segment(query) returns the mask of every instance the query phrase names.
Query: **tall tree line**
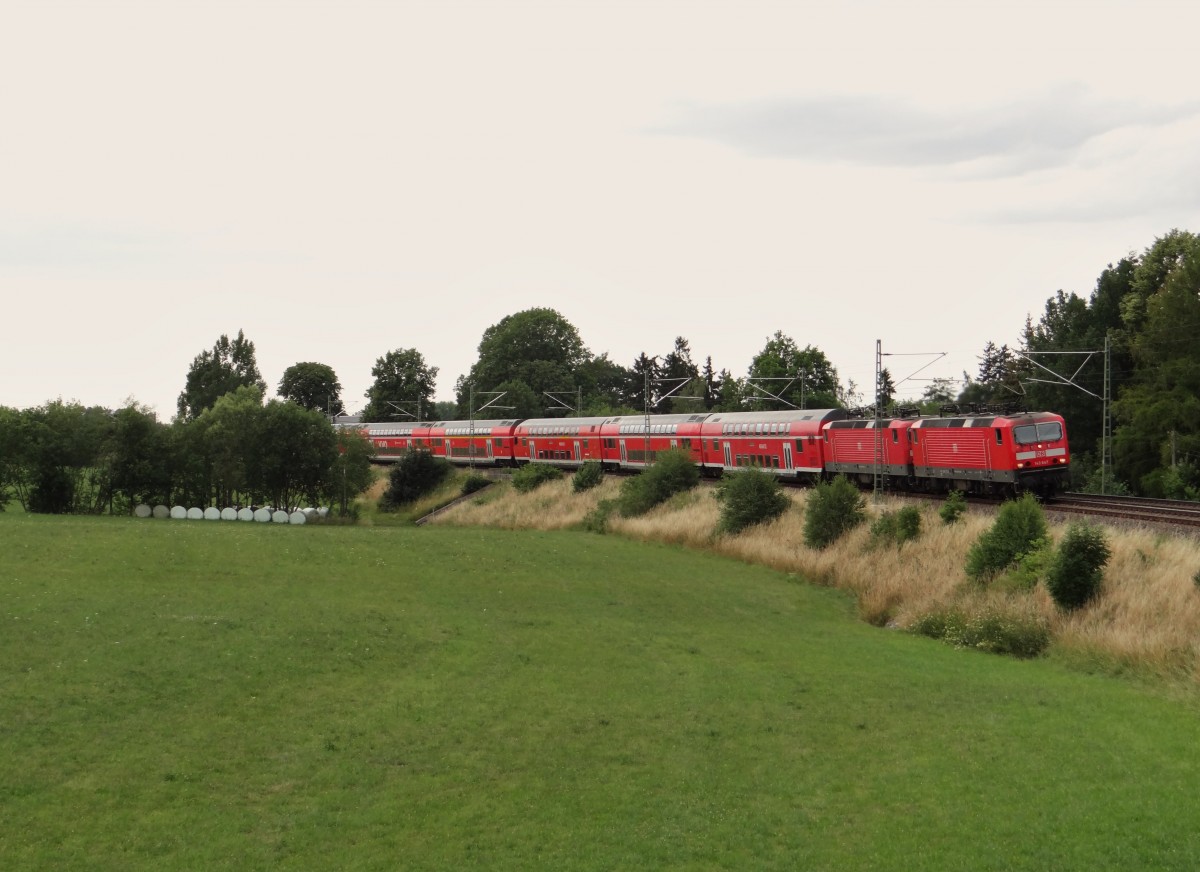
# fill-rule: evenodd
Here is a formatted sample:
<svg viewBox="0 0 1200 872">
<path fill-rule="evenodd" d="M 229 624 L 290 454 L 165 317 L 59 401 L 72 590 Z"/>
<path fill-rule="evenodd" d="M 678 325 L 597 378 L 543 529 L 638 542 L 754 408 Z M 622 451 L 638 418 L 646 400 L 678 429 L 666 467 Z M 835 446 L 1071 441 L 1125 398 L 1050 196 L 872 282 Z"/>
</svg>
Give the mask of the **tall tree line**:
<svg viewBox="0 0 1200 872">
<path fill-rule="evenodd" d="M 1145 495 L 1200 498 L 1200 236 L 1176 228 L 1156 240 L 1140 254 L 1132 253 L 1103 268 L 1088 298 L 1060 290 L 1048 299 L 1039 319 L 1026 319 L 1019 356 L 991 343 L 983 351 L 979 374 L 959 399 L 997 399 L 1016 390 L 1031 408 L 1055 410 L 1067 420 L 1074 464 L 1080 475 L 1077 487 L 1097 487 L 1104 423 L 1104 349 L 1108 345 L 1113 459 L 1116 489 L 1127 488 Z M 1062 385 L 1046 368 L 1073 383 Z"/>
</svg>

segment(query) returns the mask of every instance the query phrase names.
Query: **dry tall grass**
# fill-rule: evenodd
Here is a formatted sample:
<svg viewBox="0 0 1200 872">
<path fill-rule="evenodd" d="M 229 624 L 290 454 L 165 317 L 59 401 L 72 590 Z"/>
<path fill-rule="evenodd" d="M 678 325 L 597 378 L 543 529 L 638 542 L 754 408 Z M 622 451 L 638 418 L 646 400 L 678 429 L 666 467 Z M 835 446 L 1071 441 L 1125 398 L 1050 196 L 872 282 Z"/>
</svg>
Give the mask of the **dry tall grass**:
<svg viewBox="0 0 1200 872">
<path fill-rule="evenodd" d="M 988 511 L 969 511 L 957 525 L 943 525 L 933 505 L 923 504 L 921 537 L 901 546 L 873 546 L 867 523 L 822 552 L 806 547 L 803 536 L 805 492 L 791 493 L 795 508 L 770 524 L 751 528 L 738 536 L 714 536 L 720 511 L 712 489 L 705 488 L 680 496 L 640 518 L 610 518 L 610 533 L 706 550 L 799 575 L 818 583 L 853 591 L 861 617 L 874 624 L 908 627 L 925 615 L 953 608 L 966 615 L 1003 614 L 1020 620 L 1038 619 L 1049 625 L 1055 651 L 1093 667 L 1117 671 L 1129 669 L 1200 684 L 1200 586 L 1192 579 L 1200 568 L 1200 543 L 1184 536 L 1139 530 L 1105 529 L 1112 551 L 1100 599 L 1074 614 L 1061 613 L 1040 584 L 1032 592 L 1016 594 L 982 589 L 967 580 L 964 570 L 967 551 L 994 519 Z M 497 526 L 512 529 L 561 529 L 575 527 L 604 499 L 615 498 L 620 484 L 611 479 L 587 494 L 573 494 L 568 478 L 524 495 L 504 486 L 478 501 L 461 505 L 439 519 L 440 523 Z M 900 507 L 900 501 L 887 500 L 868 506 L 869 516 Z M 1057 541 L 1065 528 L 1051 520 L 1051 533 Z"/>
</svg>

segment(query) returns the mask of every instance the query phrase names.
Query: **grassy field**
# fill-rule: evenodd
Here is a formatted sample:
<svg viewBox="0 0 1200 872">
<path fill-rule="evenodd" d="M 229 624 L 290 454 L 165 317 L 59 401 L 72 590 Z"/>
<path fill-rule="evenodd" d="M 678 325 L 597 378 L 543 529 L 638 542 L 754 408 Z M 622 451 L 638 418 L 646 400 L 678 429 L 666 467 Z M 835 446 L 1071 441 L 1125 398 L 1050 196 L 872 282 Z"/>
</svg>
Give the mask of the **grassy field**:
<svg viewBox="0 0 1200 872">
<path fill-rule="evenodd" d="M 1108 678 L 1070 673 L 1052 661 L 1019 661 L 972 653 L 860 622 L 848 594 L 801 584 L 783 573 L 672 547 L 577 533 L 515 533 L 467 528 L 313 527 L 0 515 L 0 814 L 0 869 L 964 869 L 1195 869 L 1200 861 L 1193 793 L 1200 780 L 1197 706 Z"/>
<path fill-rule="evenodd" d="M 1067 613 L 1056 607 L 1042 583 L 1027 591 L 978 586 L 966 578 L 967 552 L 994 520 L 995 511 L 975 506 L 959 523 L 947 526 L 938 518 L 938 503 L 921 503 L 921 536 L 901 547 L 877 547 L 866 523 L 823 551 L 808 548 L 804 544 L 804 514 L 809 491 L 789 490 L 794 507 L 773 523 L 752 527 L 737 536 L 715 536 L 720 511 L 711 488 L 698 488 L 639 518 L 611 518 L 609 532 L 643 541 L 669 543 L 766 566 L 852 592 L 861 618 L 871 624 L 911 627 L 925 615 L 953 610 L 974 616 L 998 615 L 1015 624 L 1047 627 L 1051 641 L 1050 654 L 1081 669 L 1175 684 L 1186 693 L 1200 696 L 1200 541 L 1184 533 L 1133 527 L 1105 528 L 1112 554 L 1105 571 L 1101 597 L 1081 610 Z M 565 529 L 579 525 L 601 500 L 616 497 L 620 483 L 612 478 L 585 494 L 573 494 L 569 481 L 547 484 L 526 495 L 502 485 L 438 518 L 436 523 L 495 526 L 505 529 Z M 868 517 L 904 506 L 903 500 L 889 498 L 867 505 Z M 1050 537 L 1057 541 L 1066 529 L 1050 509 Z"/>
</svg>

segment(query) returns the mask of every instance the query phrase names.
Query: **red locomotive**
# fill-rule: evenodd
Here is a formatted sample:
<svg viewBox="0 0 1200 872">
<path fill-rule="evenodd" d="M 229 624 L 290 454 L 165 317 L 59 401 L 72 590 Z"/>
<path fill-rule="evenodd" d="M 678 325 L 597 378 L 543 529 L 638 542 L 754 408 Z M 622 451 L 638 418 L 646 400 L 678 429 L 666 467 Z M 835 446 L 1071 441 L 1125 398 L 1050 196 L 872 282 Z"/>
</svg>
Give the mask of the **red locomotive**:
<svg viewBox="0 0 1200 872">
<path fill-rule="evenodd" d="M 971 493 L 1014 493 L 1029 490 L 1048 497 L 1066 486 L 1069 476 L 1069 450 L 1063 417 L 1049 412 L 975 412 L 923 417 L 899 415 L 879 418 L 854 416 L 842 409 L 810 410 L 439 422 L 406 424 L 344 423 L 363 431 L 375 445 L 378 461 L 395 461 L 405 450 L 427 450 L 458 465 L 503 466 L 544 463 L 571 469 L 593 460 L 612 470 L 638 470 L 654 462 L 660 451 L 683 448 L 706 474 L 717 475 L 747 467 L 757 467 L 789 481 L 813 482 L 840 474 L 868 484 L 878 475 L 887 489 L 945 491 L 956 489 Z"/>
</svg>

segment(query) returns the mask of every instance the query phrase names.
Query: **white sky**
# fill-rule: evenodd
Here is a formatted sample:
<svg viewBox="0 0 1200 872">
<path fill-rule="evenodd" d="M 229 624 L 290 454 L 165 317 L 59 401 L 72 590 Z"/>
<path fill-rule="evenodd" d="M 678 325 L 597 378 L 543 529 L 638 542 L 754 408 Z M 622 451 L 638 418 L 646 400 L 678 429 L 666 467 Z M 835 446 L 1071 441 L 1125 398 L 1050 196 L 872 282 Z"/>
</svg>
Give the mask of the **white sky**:
<svg viewBox="0 0 1200 872">
<path fill-rule="evenodd" d="M 361 407 L 374 361 L 391 349 L 415 346 L 439 371 L 438 398 L 452 400 L 454 380 L 474 363 L 482 331 L 506 315 L 539 305 L 557 309 L 579 329 L 588 348 L 629 366 L 638 353 L 665 354 L 682 334 L 696 357 L 741 376 L 774 330 L 823 349 L 844 379 L 871 384 L 876 338 L 888 353 L 950 352 L 922 375 L 960 376 L 988 340 L 1017 344 L 1022 323 L 1058 288 L 1088 296 L 1103 267 L 1176 227 L 1200 231 L 1200 68 L 1194 46 L 1200 14 L 1195 2 L 700 2 L 186 2 L 0 2 L 0 404 L 26 408 L 57 397 L 116 408 L 131 397 L 170 418 L 193 357 L 243 328 L 272 393 L 289 364 L 317 360 L 335 368 L 351 411 Z M 897 381 L 928 359 L 887 360 Z"/>
</svg>

